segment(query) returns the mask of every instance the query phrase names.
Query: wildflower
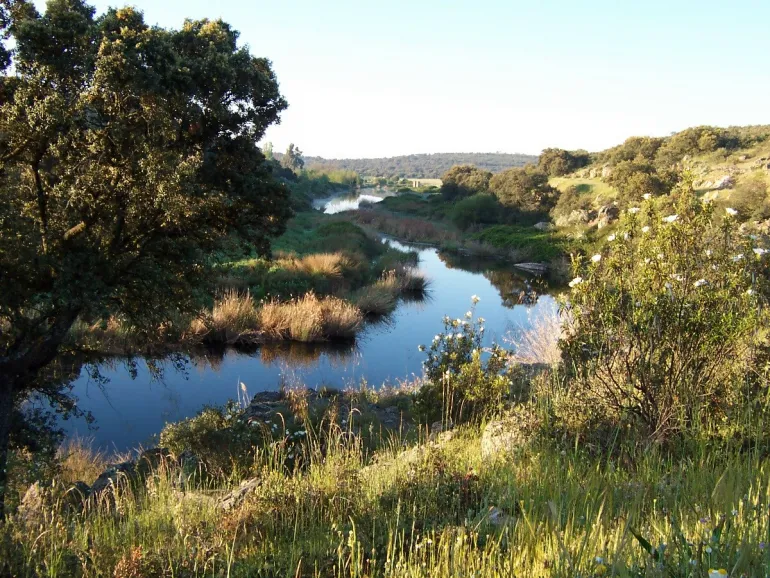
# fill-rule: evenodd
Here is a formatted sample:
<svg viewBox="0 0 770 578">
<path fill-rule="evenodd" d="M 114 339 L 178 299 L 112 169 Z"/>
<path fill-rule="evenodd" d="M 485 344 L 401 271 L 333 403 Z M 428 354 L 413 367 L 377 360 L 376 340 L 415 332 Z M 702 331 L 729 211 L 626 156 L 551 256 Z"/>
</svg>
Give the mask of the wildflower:
<svg viewBox="0 0 770 578">
<path fill-rule="evenodd" d="M 663 218 L 663 221 L 667 223 L 671 223 L 675 222 L 678 218 L 678 216 L 677 214 L 673 214 Z"/>
<path fill-rule="evenodd" d="M 709 249 L 708 248 L 705 252 L 706 256 L 709 257 L 712 255 L 712 251 Z"/>
<path fill-rule="evenodd" d="M 743 254 L 739 254 L 734 256 L 733 255 L 732 260 L 733 262 L 737 262 L 743 259 L 744 257 L 744 255 Z"/>
<path fill-rule="evenodd" d="M 645 200 L 649 200 L 651 198 L 651 194 L 650 193 L 646 193 L 643 195 L 643 199 Z"/>
<path fill-rule="evenodd" d="M 463 338 L 463 334 L 459 333 L 455 334 L 455 339 L 457 339 L 458 340 Z"/>
<path fill-rule="evenodd" d="M 477 322 L 481 324 L 485 322 L 485 319 L 483 317 L 479 317 L 477 320 Z"/>
<path fill-rule="evenodd" d="M 424 544 L 431 545 L 433 543 L 432 539 L 428 538 L 424 541 L 426 543 Z"/>
<path fill-rule="evenodd" d="M 476 295 L 474 294 L 471 298 L 473 304 L 477 304 L 480 300 L 480 298 Z"/>
<path fill-rule="evenodd" d="M 697 566 L 697 560 L 693 559 L 690 559 L 689 562 L 689 564 L 693 566 Z"/>
<path fill-rule="evenodd" d="M 683 281 L 683 275 L 674 273 L 670 275 L 671 278 L 680 282 Z"/>
<path fill-rule="evenodd" d="M 569 287 L 573 288 L 583 282 L 583 278 L 578 276 L 569 282 Z"/>
<path fill-rule="evenodd" d="M 728 576 L 728 573 L 726 569 L 721 568 L 717 570 L 713 569 L 710 568 L 708 574 L 709 574 L 709 578 L 722 578 Z"/>
<path fill-rule="evenodd" d="M 767 249 L 761 248 L 754 248 L 753 251 L 756 255 L 760 256 L 765 254 L 769 251 Z"/>
<path fill-rule="evenodd" d="M 763 541 L 758 544 L 759 549 L 763 551 L 766 547 L 766 543 Z"/>
<path fill-rule="evenodd" d="M 706 546 L 705 551 L 706 553 L 711 554 L 713 551 L 711 547 L 710 546 Z"/>
<path fill-rule="evenodd" d="M 707 281 L 704 279 L 702 278 L 698 280 L 693 284 L 695 288 L 703 286 L 707 284 Z"/>
<path fill-rule="evenodd" d="M 749 288 L 746 292 L 747 295 L 753 295 L 754 293 L 753 289 Z"/>
<path fill-rule="evenodd" d="M 601 557 L 597 556 L 596 558 L 595 556 L 595 562 L 598 564 L 602 564 L 604 561 L 605 560 Z"/>
<path fill-rule="evenodd" d="M 470 311 L 466 312 L 465 316 L 468 320 L 469 319 L 472 317 L 472 313 L 473 312 Z"/>
<path fill-rule="evenodd" d="M 627 233 L 624 233 L 623 238 L 624 240 L 628 240 L 630 238 L 629 233 L 625 232 Z"/>
<path fill-rule="evenodd" d="M 601 259 L 601 255 L 599 254 L 594 254 L 591 259 L 593 263 L 598 263 Z"/>
<path fill-rule="evenodd" d="M 425 347 L 424 345 L 418 345 L 418 349 L 420 352 L 424 352 L 426 348 Z"/>
<path fill-rule="evenodd" d="M 725 209 L 727 214 L 728 215 L 732 217 L 736 216 L 738 213 L 738 211 L 733 208 L 729 207 Z"/>
<path fill-rule="evenodd" d="M 650 231 L 650 227 L 648 226 L 643 226 L 641 230 L 642 230 L 643 233 L 648 233 Z"/>
<path fill-rule="evenodd" d="M 736 508 L 732 509 L 732 512 L 731 512 L 733 516 L 737 516 L 738 512 Z"/>
<path fill-rule="evenodd" d="M 633 208 L 629 208 L 628 211 L 629 213 L 634 214 L 638 213 L 640 210 L 640 208 L 638 207 L 631 207 Z"/>
<path fill-rule="evenodd" d="M 612 234 L 607 237 L 607 241 L 612 242 L 616 239 L 616 235 L 614 234 Z"/>
<path fill-rule="evenodd" d="M 434 341 L 439 341 L 441 339 L 439 335 L 435 335 L 433 341 L 436 342 Z"/>
</svg>

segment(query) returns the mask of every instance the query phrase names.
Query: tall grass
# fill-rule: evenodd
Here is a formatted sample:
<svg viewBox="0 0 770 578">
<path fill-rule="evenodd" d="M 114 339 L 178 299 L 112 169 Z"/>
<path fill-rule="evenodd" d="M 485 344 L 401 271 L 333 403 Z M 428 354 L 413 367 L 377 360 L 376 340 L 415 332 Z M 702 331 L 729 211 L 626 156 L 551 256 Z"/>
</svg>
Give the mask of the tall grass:
<svg viewBox="0 0 770 578">
<path fill-rule="evenodd" d="M 509 333 L 505 340 L 511 347 L 511 361 L 516 363 L 531 364 L 543 363 L 554 366 L 560 364 L 562 357 L 559 342 L 563 335 L 563 318 L 556 307 L 549 309 L 540 309 L 535 318 L 531 320 L 529 328 L 521 328 Z"/>
<path fill-rule="evenodd" d="M 269 337 L 276 339 L 288 339 L 307 342 L 341 338 L 352 338 L 361 327 L 363 320 L 362 312 L 352 304 L 334 297 L 319 298 L 310 292 L 302 297 L 286 302 L 271 301 L 263 305 L 259 312 L 259 325 Z"/>
</svg>

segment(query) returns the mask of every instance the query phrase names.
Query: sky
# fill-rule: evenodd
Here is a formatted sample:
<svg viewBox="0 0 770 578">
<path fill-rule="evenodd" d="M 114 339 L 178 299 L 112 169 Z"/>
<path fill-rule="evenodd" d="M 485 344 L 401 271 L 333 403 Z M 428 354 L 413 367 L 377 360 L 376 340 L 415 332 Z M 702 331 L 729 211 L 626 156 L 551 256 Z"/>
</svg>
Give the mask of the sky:
<svg viewBox="0 0 770 578">
<path fill-rule="evenodd" d="M 144 12 L 146 22 L 178 29 L 186 18 L 221 18 L 234 26 L 254 55 L 271 59 L 288 107 L 277 126 L 270 127 L 264 139 L 282 152 L 291 141 L 307 155 L 331 158 L 358 158 L 444 152 L 500 152 L 537 154 L 545 147 L 605 149 L 633 135 L 663 136 L 694 125 L 770 124 L 770 35 L 770 1 L 720 0 L 615 0 L 443 1 L 435 0 L 341 1 L 283 0 L 91 0 L 100 13 L 109 6 L 132 5 Z"/>
</svg>

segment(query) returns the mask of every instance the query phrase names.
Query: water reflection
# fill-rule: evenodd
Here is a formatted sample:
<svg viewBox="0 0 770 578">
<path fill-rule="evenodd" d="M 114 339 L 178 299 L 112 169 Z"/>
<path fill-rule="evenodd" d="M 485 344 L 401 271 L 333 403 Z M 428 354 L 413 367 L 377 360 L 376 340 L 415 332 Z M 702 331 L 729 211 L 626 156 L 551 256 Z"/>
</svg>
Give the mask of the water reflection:
<svg viewBox="0 0 770 578">
<path fill-rule="evenodd" d="M 356 210 L 363 204 L 380 202 L 385 198 L 395 194 L 387 189 L 365 188 L 349 194 L 337 195 L 327 198 L 314 201 L 313 206 L 327 214 L 334 214 L 345 211 Z"/>
</svg>

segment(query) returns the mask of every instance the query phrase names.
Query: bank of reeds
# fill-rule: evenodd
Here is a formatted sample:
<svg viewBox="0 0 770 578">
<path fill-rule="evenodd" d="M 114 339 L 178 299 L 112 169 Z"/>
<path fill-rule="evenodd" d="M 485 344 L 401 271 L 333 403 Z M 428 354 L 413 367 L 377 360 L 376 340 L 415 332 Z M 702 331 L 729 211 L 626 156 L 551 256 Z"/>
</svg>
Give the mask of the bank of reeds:
<svg viewBox="0 0 770 578">
<path fill-rule="evenodd" d="M 429 282 L 425 276 L 408 267 L 398 267 L 398 268 L 384 272 L 378 281 L 354 294 L 353 301 L 366 315 L 386 315 L 394 310 L 400 298 L 424 297 L 428 290 Z"/>
<path fill-rule="evenodd" d="M 361 311 L 350 303 L 335 297 L 318 298 L 313 292 L 287 302 L 271 301 L 264 304 L 259 310 L 259 327 L 268 338 L 277 340 L 286 339 L 304 342 L 326 341 L 332 339 L 346 339 L 353 338 L 362 325 L 363 319 Z"/>
</svg>

